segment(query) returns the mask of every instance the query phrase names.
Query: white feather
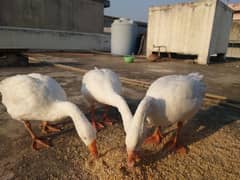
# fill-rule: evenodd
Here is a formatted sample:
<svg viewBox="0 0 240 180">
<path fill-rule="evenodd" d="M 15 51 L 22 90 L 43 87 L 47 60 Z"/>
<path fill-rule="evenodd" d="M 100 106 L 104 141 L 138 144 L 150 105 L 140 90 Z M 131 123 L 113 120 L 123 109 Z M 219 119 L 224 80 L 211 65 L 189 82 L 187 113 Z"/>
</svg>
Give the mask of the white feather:
<svg viewBox="0 0 240 180">
<path fill-rule="evenodd" d="M 30 74 L 28 75 L 18 75 L 11 77 L 5 79 L 1 82 L 0 91 L 2 95 L 2 102 L 6 107 L 8 112 L 11 116 L 13 118 L 20 121 L 27 120 L 34 120 L 55 121 L 63 118 L 69 116 L 71 117 L 74 123 L 76 128 L 79 135 L 86 145 L 92 142 L 96 137 L 96 132 L 95 130 L 88 121 L 84 114 L 82 113 L 76 105 L 72 103 L 67 101 L 66 95 L 64 91 L 58 83 L 53 79 L 47 76 L 39 74 Z"/>
<path fill-rule="evenodd" d="M 125 131 L 126 132 L 129 126 L 130 122 L 132 118 L 132 114 L 126 102 L 122 96 L 121 95 L 122 91 L 121 90 L 121 83 L 117 74 L 112 71 L 108 69 L 99 69 L 95 67 L 95 69 L 89 71 L 83 76 L 81 91 L 90 104 L 99 103 L 116 107 L 119 111 L 122 117 Z"/>
<path fill-rule="evenodd" d="M 133 119 L 131 127 L 142 127 L 145 119 L 147 119 L 149 123 L 156 127 L 160 126 L 164 128 L 173 124 L 180 121 L 186 121 L 193 117 L 200 108 L 205 92 L 205 86 L 202 80 L 203 76 L 197 73 L 192 73 L 188 75 L 172 75 L 163 77 L 158 79 L 152 83 L 147 92 L 145 97 L 142 101 L 137 109 Z M 143 130 L 139 128 L 140 134 L 135 131 L 135 134 L 131 133 L 127 134 L 126 140 L 126 144 L 130 149 L 134 149 L 137 145 L 136 141 L 130 141 L 131 137 L 137 136 L 139 142 L 142 135 Z M 142 103 L 149 104 L 148 106 L 141 106 Z M 147 118 L 140 120 L 138 119 L 144 116 Z M 129 132 L 132 130 L 130 128 Z"/>
</svg>

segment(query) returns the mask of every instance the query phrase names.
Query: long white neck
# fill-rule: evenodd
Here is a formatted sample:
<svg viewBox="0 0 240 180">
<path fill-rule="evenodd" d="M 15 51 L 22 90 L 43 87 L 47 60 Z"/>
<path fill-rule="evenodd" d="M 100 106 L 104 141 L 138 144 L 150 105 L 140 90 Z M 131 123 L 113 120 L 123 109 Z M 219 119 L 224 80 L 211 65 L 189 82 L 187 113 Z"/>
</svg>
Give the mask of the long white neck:
<svg viewBox="0 0 240 180">
<path fill-rule="evenodd" d="M 54 103 L 54 108 L 56 113 L 57 111 L 59 118 L 60 118 L 68 116 L 72 119 L 78 134 L 86 145 L 88 145 L 94 139 L 96 139 L 96 131 L 95 131 L 86 117 L 75 104 L 72 103 L 67 101 L 60 101 L 62 102 L 58 102 Z"/>
<path fill-rule="evenodd" d="M 144 121 L 146 118 L 148 114 L 149 109 L 150 110 L 153 98 L 149 97 L 150 96 L 145 96 L 142 100 L 138 106 L 133 118 L 132 123 L 131 121 L 131 126 L 128 131 L 125 139 L 126 145 L 128 150 L 135 150 L 138 146 L 138 144 L 141 144 L 141 141 L 143 137 L 144 131 Z"/>
<path fill-rule="evenodd" d="M 127 131 L 131 123 L 133 115 L 132 114 L 127 103 L 126 102 L 123 97 L 115 93 L 111 97 L 111 105 L 117 108 L 121 115 L 122 121 L 123 119 L 123 124 L 125 132 L 126 134 L 127 132 Z"/>
<path fill-rule="evenodd" d="M 148 96 L 145 96 L 141 101 L 137 108 L 137 109 L 134 115 L 132 124 L 136 127 L 140 127 L 143 128 L 144 123 L 144 119 L 145 120 L 149 110 L 151 107 L 151 103 L 152 105 L 153 98 Z"/>
</svg>

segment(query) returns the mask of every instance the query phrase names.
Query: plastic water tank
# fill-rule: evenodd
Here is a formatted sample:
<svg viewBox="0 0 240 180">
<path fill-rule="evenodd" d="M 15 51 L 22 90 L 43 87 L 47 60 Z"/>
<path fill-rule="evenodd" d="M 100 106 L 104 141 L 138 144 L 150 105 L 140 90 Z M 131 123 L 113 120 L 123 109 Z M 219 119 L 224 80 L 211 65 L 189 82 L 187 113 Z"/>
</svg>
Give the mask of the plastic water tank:
<svg viewBox="0 0 240 180">
<path fill-rule="evenodd" d="M 114 55 L 129 55 L 133 54 L 136 50 L 137 29 L 137 25 L 131 20 L 123 18 L 121 18 L 116 20 L 112 23 L 111 30 L 111 53 Z"/>
</svg>

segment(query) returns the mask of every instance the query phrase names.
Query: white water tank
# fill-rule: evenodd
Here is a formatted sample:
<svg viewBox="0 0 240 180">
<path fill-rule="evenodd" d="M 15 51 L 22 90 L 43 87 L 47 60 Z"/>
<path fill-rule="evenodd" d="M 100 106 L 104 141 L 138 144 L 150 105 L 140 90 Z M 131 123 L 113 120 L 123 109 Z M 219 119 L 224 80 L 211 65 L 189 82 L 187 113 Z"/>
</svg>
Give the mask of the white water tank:
<svg viewBox="0 0 240 180">
<path fill-rule="evenodd" d="M 123 18 L 121 18 L 116 20 L 112 23 L 111 30 L 111 53 L 114 55 L 129 55 L 133 54 L 136 50 L 137 29 L 137 24 L 135 23 L 131 20 Z"/>
</svg>

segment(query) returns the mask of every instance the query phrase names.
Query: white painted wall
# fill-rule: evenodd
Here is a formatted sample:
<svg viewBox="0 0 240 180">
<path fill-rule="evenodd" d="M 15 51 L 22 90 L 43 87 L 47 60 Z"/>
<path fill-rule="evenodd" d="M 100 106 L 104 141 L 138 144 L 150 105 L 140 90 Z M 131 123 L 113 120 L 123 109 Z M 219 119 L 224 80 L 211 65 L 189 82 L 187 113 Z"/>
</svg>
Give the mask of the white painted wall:
<svg viewBox="0 0 240 180">
<path fill-rule="evenodd" d="M 228 57 L 240 58 L 240 45 L 239 47 L 240 43 L 240 22 L 238 21 L 233 21 L 232 28 L 230 34 L 229 40 L 230 46 L 228 47 L 227 56 Z"/>
<path fill-rule="evenodd" d="M 93 50 L 106 51 L 110 51 L 110 35 L 94 33 L 86 33 L 66 31 L 45 30 L 41 29 L 24 28 L 10 27 L 6 27 L 0 26 L 0 49 L 30 49 L 35 50 L 33 49 L 54 50 L 76 50 L 89 51 Z"/>
<path fill-rule="evenodd" d="M 191 3 L 186 3 L 171 5 L 152 7 L 149 10 L 148 29 L 147 52 L 147 57 L 154 51 L 158 51 L 158 49 L 153 46 L 166 46 L 166 49 L 161 50 L 174 53 L 198 55 L 198 64 L 207 64 L 210 55 L 214 53 L 226 53 L 226 49 L 228 42 L 229 33 L 231 26 L 232 17 L 232 13 L 231 9 L 221 2 L 217 0 L 204 0 Z"/>
</svg>

